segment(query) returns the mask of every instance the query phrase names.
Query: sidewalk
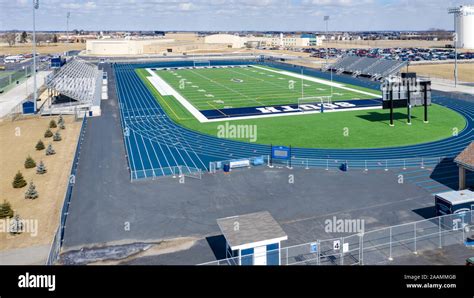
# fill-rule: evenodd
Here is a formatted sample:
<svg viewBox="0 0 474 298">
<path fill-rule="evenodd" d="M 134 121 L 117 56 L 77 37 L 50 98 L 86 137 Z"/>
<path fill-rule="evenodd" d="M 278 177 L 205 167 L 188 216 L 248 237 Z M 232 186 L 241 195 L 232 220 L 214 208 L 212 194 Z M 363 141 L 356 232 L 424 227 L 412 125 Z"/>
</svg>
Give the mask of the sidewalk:
<svg viewBox="0 0 474 298">
<path fill-rule="evenodd" d="M 24 248 L 12 249 L 13 250 L 0 251 L 0 265 L 45 265 L 49 254 L 50 249 L 50 245 L 42 245 L 40 246 L 36 246 Z"/>
<path fill-rule="evenodd" d="M 430 78 L 432 82 L 432 89 L 435 90 L 446 92 L 456 92 L 465 93 L 469 94 L 474 95 L 474 83 L 462 82 L 458 82 L 457 86 L 455 86 L 454 81 L 450 80 L 434 78 Z"/>
<path fill-rule="evenodd" d="M 5 93 L 0 95 L 0 118 L 1 118 L 7 115 L 19 104 L 31 94 L 33 93 L 33 86 L 34 84 L 32 76 L 25 81 Z M 45 78 L 52 72 L 50 71 L 41 71 L 37 73 L 37 90 L 44 84 Z"/>
</svg>

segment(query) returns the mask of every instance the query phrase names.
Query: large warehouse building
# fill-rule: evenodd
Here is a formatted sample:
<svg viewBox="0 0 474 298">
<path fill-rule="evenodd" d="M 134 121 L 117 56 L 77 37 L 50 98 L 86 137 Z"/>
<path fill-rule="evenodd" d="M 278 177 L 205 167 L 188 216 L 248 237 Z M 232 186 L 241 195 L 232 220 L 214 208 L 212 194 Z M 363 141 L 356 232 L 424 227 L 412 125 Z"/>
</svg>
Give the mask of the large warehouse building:
<svg viewBox="0 0 474 298">
<path fill-rule="evenodd" d="M 176 53 L 184 53 L 202 50 L 214 50 L 227 47 L 223 44 L 219 45 L 213 44 L 206 44 L 201 40 L 178 40 L 164 38 L 166 39 L 145 39 L 141 40 L 119 39 L 87 40 L 86 49 L 86 55 L 101 56 L 118 56 L 141 55 L 147 55 L 151 54 L 160 55 L 164 55 Z"/>
<path fill-rule="evenodd" d="M 280 47 L 284 48 L 289 47 L 301 47 L 316 46 L 321 44 L 321 40 L 315 36 L 306 34 L 304 35 L 285 36 L 282 34 L 279 36 L 243 36 L 228 34 L 213 34 L 205 37 L 205 44 L 223 44 L 233 48 L 242 48 L 247 46 L 252 47 Z"/>
</svg>

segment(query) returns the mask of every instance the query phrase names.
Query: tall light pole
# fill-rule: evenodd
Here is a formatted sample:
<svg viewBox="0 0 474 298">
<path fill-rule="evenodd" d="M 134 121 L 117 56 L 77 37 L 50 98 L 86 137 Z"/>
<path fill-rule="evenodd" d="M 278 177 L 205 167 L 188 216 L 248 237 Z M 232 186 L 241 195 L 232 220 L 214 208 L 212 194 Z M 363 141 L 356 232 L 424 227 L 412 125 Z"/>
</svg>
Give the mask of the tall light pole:
<svg viewBox="0 0 474 298">
<path fill-rule="evenodd" d="M 35 17 L 35 11 L 40 8 L 39 7 L 39 0 L 33 0 L 33 72 L 34 90 L 33 95 L 34 109 L 34 113 L 36 113 L 37 109 L 37 91 L 36 70 L 36 38 Z"/>
<path fill-rule="evenodd" d="M 449 14 L 453 14 L 454 18 L 454 33 L 453 38 L 454 42 L 455 54 L 455 68 L 454 73 L 455 83 L 455 87 L 457 87 L 458 79 L 458 67 L 457 62 L 458 58 L 457 51 L 458 36 L 457 31 L 457 20 L 460 16 L 461 12 L 461 9 L 459 8 L 451 8 L 448 10 Z"/>
<path fill-rule="evenodd" d="M 66 55 L 67 57 L 69 53 L 68 49 L 69 45 L 69 26 L 70 12 L 67 12 L 67 44 L 66 51 Z"/>
<path fill-rule="evenodd" d="M 329 24 L 330 16 L 324 16 L 324 20 L 326 23 L 326 39 L 327 43 L 326 56 L 326 67 L 330 66 L 329 65 L 329 45 L 328 28 Z M 332 83 L 333 80 L 333 72 L 334 71 L 330 70 L 331 80 L 331 82 Z M 333 88 L 332 84 L 331 84 L 331 95 L 331 99 L 332 101 L 333 92 Z"/>
</svg>

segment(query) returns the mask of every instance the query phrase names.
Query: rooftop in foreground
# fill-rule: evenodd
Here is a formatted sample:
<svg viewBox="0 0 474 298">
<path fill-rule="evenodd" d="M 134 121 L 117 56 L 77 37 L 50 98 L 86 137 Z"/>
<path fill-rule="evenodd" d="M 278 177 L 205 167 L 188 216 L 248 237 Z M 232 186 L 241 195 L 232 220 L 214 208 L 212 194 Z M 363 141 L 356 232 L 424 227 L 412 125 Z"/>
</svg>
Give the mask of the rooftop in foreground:
<svg viewBox="0 0 474 298">
<path fill-rule="evenodd" d="M 270 241 L 272 243 L 287 240 L 287 236 L 280 226 L 268 211 L 261 212 L 218 219 L 217 222 L 220 229 L 232 250 L 239 249 L 245 249 L 245 245 L 249 244 L 253 244 Z M 277 240 L 272 242 L 271 240 Z"/>
</svg>

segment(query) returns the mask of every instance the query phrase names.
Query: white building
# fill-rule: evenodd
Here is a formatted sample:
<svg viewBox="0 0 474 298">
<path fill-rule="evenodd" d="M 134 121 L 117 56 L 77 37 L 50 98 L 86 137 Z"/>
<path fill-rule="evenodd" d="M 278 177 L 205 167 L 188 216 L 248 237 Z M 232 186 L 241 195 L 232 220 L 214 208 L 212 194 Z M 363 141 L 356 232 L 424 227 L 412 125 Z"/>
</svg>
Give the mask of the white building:
<svg viewBox="0 0 474 298">
<path fill-rule="evenodd" d="M 237 35 L 225 34 L 213 34 L 215 35 L 210 35 L 205 37 L 204 42 L 207 44 L 227 44 L 230 46 L 228 47 L 237 48 L 241 48 L 245 47 L 246 42 L 248 41 L 246 37 L 241 37 Z"/>
<path fill-rule="evenodd" d="M 86 54 L 91 55 L 139 55 L 147 53 L 146 48 L 152 46 L 165 46 L 174 42 L 174 40 L 170 39 L 159 39 L 141 40 L 119 39 L 106 39 L 102 40 L 87 40 L 86 45 Z"/>
<path fill-rule="evenodd" d="M 320 45 L 322 40 L 316 37 L 288 36 L 284 36 L 281 34 L 278 36 L 269 37 L 265 36 L 250 36 L 242 37 L 237 35 L 223 34 L 217 34 L 213 35 L 205 36 L 205 44 L 226 44 L 230 47 L 235 48 L 243 48 L 248 45 L 252 46 L 271 47 L 280 47 L 284 48 L 289 47 L 303 47 Z"/>
</svg>

